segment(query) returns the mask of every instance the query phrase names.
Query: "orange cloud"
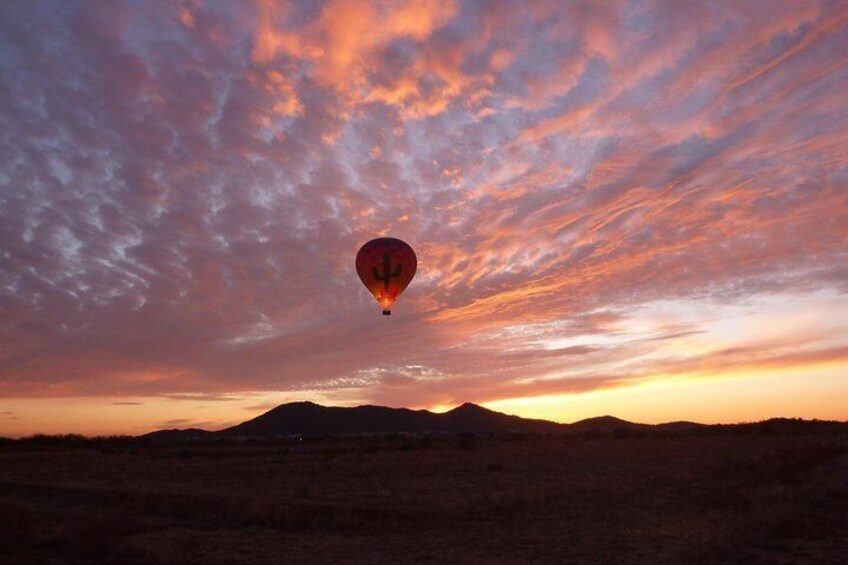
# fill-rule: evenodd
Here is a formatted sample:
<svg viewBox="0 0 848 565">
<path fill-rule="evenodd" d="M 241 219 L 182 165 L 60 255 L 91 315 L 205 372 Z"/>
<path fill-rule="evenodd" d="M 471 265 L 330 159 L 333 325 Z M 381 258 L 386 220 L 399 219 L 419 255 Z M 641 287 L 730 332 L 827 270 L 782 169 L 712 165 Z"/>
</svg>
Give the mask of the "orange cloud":
<svg viewBox="0 0 848 565">
<path fill-rule="evenodd" d="M 326 4 L 318 16 L 304 27 L 291 31 L 287 30 L 289 11 L 288 6 L 265 0 L 260 0 L 252 56 L 254 61 L 261 64 L 270 64 L 279 54 L 308 62 L 312 67 L 312 75 L 319 84 L 332 88 L 352 103 L 378 101 L 401 105 L 411 97 L 419 98 L 419 90 L 415 75 L 400 76 L 392 85 L 373 84 L 370 77 L 375 71 L 380 51 L 393 41 L 406 38 L 417 41 L 425 40 L 437 29 L 450 20 L 456 14 L 456 3 L 446 1 L 416 0 L 377 2 L 373 3 L 354 0 L 335 0 Z M 424 114 L 442 110 L 422 102 L 416 102 L 412 111 Z M 416 73 L 427 72 L 419 63 Z"/>
</svg>

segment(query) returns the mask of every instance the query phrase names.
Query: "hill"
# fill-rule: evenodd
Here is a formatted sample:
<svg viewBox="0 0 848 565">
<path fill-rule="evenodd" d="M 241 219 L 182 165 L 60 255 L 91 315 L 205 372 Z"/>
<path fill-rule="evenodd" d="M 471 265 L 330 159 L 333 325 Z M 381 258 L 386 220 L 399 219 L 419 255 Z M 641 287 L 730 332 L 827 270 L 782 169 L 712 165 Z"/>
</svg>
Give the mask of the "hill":
<svg viewBox="0 0 848 565">
<path fill-rule="evenodd" d="M 751 423 L 710 425 L 681 421 L 655 425 L 634 423 L 611 416 L 594 417 L 568 424 L 519 417 L 490 410 L 472 403 L 466 403 L 444 413 L 369 405 L 354 407 L 327 407 L 311 402 L 294 402 L 280 405 L 257 417 L 226 429 L 214 432 L 197 429 L 172 429 L 156 431 L 139 437 L 144 440 L 162 443 L 240 438 L 265 438 L 299 436 L 333 436 L 407 433 L 562 433 L 588 437 L 630 437 L 646 435 L 748 435 L 838 433 L 848 429 L 848 423 L 780 418 Z"/>
<path fill-rule="evenodd" d="M 220 436 L 260 437 L 298 435 L 333 435 L 442 432 L 449 433 L 478 432 L 526 432 L 563 431 L 567 426 L 549 421 L 526 419 L 501 413 L 468 403 L 442 414 L 429 411 L 366 405 L 357 407 L 326 407 L 310 402 L 296 402 L 279 406 L 253 419 L 218 432 Z"/>
</svg>

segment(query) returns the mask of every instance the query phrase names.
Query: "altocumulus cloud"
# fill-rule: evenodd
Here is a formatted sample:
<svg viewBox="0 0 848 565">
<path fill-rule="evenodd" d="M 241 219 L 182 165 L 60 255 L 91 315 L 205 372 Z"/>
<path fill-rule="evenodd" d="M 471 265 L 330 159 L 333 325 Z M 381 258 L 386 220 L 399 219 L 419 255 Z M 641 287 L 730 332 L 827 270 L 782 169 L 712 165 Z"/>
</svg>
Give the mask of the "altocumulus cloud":
<svg viewBox="0 0 848 565">
<path fill-rule="evenodd" d="M 218 400 L 252 390 L 323 391 L 343 399 L 421 405 L 621 386 L 654 374 L 845 359 L 845 326 L 828 327 L 828 336 L 807 332 L 794 351 L 778 339 L 682 355 L 663 347 L 725 335 L 702 305 L 743 305 L 773 297 L 807 297 L 810 308 L 833 309 L 848 293 L 848 142 L 848 10 L 844 2 L 518 2 L 330 1 L 319 3 L 88 2 L 11 0 L 0 3 L 0 396 L 166 396 Z M 404 238 L 417 249 L 421 270 L 391 320 L 382 320 L 351 267 L 360 244 L 382 233 Z M 687 314 L 651 319 L 644 308 L 673 303 L 683 306 Z"/>
</svg>

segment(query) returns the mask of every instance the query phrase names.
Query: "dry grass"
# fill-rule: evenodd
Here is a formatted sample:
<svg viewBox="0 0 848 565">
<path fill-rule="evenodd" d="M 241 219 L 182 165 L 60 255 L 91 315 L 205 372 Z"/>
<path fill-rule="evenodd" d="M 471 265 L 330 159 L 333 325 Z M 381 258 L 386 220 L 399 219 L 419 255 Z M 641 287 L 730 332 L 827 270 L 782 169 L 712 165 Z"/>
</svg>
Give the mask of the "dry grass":
<svg viewBox="0 0 848 565">
<path fill-rule="evenodd" d="M 750 563 L 840 562 L 848 550 L 848 438 L 837 436 L 774 436 L 643 438 L 586 440 L 552 437 L 501 438 L 400 438 L 227 446 L 79 448 L 0 447 L 0 563 L 317 563 L 321 562 L 544 563 Z"/>
</svg>

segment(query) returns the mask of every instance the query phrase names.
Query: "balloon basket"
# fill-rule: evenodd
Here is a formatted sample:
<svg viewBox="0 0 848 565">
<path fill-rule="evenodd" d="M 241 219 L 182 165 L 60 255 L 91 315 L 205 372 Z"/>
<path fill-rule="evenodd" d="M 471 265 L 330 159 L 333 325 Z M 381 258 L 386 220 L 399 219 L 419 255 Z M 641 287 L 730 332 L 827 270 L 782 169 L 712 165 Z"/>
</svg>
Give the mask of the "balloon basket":
<svg viewBox="0 0 848 565">
<path fill-rule="evenodd" d="M 387 309 L 383 309 L 382 313 L 384 316 L 388 316 L 391 315 L 391 310 Z"/>
</svg>

